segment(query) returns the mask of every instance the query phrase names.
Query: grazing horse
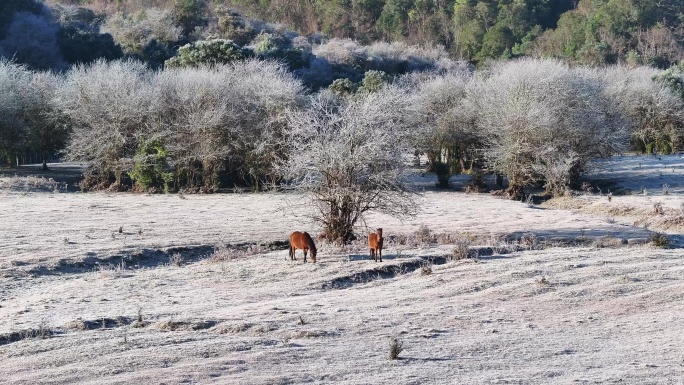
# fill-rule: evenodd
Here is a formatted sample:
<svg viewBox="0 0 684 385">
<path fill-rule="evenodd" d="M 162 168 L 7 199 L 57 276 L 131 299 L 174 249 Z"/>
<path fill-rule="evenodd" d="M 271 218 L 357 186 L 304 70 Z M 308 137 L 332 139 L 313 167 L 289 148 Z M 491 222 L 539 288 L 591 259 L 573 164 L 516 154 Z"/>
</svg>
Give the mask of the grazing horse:
<svg viewBox="0 0 684 385">
<path fill-rule="evenodd" d="M 315 263 L 316 261 L 317 250 L 313 240 L 307 232 L 303 232 L 295 231 L 290 236 L 290 242 L 289 255 L 292 260 L 296 260 L 295 255 L 296 249 L 302 249 L 304 254 L 304 261 L 306 264 L 306 259 L 308 251 L 311 250 L 311 257 L 312 263 Z"/>
<path fill-rule="evenodd" d="M 370 233 L 368 237 L 368 241 L 370 250 L 370 256 L 377 262 L 379 256 L 379 261 L 382 262 L 382 255 L 383 239 L 382 232 L 383 232 L 382 228 L 378 228 L 375 233 Z"/>
</svg>

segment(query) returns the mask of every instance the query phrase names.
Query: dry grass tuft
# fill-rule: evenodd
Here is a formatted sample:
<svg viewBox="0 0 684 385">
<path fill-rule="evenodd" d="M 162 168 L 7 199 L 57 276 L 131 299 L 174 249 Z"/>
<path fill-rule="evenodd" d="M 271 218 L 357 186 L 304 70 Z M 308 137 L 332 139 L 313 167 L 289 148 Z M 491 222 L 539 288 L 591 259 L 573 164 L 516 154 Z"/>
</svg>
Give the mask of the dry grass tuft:
<svg viewBox="0 0 684 385">
<path fill-rule="evenodd" d="M 668 247 L 670 243 L 670 239 L 668 235 L 661 233 L 655 232 L 650 235 L 649 241 L 653 246 L 657 247 L 664 248 Z"/>
<path fill-rule="evenodd" d="M 522 246 L 530 250 L 537 248 L 539 245 L 539 241 L 536 234 L 532 233 L 526 233 L 521 236 L 520 241 L 521 246 Z"/>
<path fill-rule="evenodd" d="M 0 190 L 27 192 L 67 192 L 67 184 L 63 182 L 57 182 L 51 178 L 47 178 L 31 176 L 21 177 L 17 176 L 7 177 L 0 175 Z"/>
<path fill-rule="evenodd" d="M 452 261 L 453 260 L 461 260 L 469 257 L 469 248 L 471 245 L 471 240 L 467 238 L 463 237 L 454 242 L 455 246 L 450 257 Z"/>
<path fill-rule="evenodd" d="M 421 267 L 420 270 L 420 276 L 424 276 L 431 275 L 433 271 L 431 263 L 427 263 Z"/>
<path fill-rule="evenodd" d="M 403 343 L 395 337 L 390 340 L 390 346 L 389 359 L 391 360 L 395 360 L 399 358 L 399 354 L 404 350 Z"/>
<path fill-rule="evenodd" d="M 653 214 L 656 215 L 665 215 L 665 212 L 661 202 L 655 202 L 653 205 Z"/>
<path fill-rule="evenodd" d="M 177 267 L 181 267 L 183 263 L 183 256 L 179 253 L 175 253 L 169 256 L 169 263 Z"/>
</svg>

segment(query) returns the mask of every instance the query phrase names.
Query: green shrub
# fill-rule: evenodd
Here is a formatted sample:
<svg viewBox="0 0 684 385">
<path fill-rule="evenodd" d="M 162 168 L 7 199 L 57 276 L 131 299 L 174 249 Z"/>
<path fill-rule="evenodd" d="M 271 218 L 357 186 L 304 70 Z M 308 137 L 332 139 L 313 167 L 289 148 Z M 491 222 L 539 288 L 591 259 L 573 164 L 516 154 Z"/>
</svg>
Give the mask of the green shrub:
<svg viewBox="0 0 684 385">
<path fill-rule="evenodd" d="M 130 174 L 136 185 L 145 189 L 163 188 L 166 193 L 169 189 L 169 184 L 173 179 L 173 172 L 164 171 L 168 168 L 167 159 L 167 152 L 163 145 L 156 141 L 150 141 L 141 146 L 135 156 L 133 169 Z"/>
</svg>

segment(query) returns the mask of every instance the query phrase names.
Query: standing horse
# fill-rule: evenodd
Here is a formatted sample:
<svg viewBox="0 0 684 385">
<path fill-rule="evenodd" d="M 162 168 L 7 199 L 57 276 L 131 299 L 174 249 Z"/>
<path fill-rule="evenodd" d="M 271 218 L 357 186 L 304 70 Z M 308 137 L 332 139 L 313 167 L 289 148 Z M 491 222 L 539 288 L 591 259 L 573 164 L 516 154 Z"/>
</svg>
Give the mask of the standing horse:
<svg viewBox="0 0 684 385">
<path fill-rule="evenodd" d="M 368 241 L 370 250 L 370 256 L 377 262 L 379 256 L 379 261 L 382 262 L 382 255 L 383 239 L 382 232 L 383 232 L 382 228 L 378 228 L 375 233 L 370 233 L 368 237 Z"/>
<path fill-rule="evenodd" d="M 296 260 L 295 255 L 296 249 L 302 249 L 304 254 L 304 261 L 306 264 L 306 259 L 308 251 L 311 250 L 311 257 L 312 263 L 315 263 L 316 261 L 317 250 L 313 240 L 307 232 L 303 232 L 295 231 L 290 236 L 290 242 L 289 255 L 292 260 Z"/>
</svg>

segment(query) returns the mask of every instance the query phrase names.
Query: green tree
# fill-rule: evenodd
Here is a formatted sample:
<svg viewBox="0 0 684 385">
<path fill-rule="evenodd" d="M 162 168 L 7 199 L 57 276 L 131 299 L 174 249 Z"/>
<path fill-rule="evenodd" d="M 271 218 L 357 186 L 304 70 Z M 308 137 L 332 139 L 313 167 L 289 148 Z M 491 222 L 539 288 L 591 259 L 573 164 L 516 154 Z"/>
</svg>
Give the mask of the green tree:
<svg viewBox="0 0 684 385">
<path fill-rule="evenodd" d="M 172 14 L 178 25 L 182 27 L 184 35 L 189 35 L 194 31 L 196 27 L 203 26 L 207 23 L 206 13 L 207 11 L 207 4 L 206 0 L 174 0 L 172 7 Z"/>
<path fill-rule="evenodd" d="M 191 44 L 187 44 L 180 48 L 177 55 L 165 62 L 165 67 L 197 67 L 203 65 L 207 65 L 211 66 L 219 64 L 224 64 L 243 59 L 247 57 L 246 52 L 229 40 L 221 39 L 201 41 Z"/>
</svg>

